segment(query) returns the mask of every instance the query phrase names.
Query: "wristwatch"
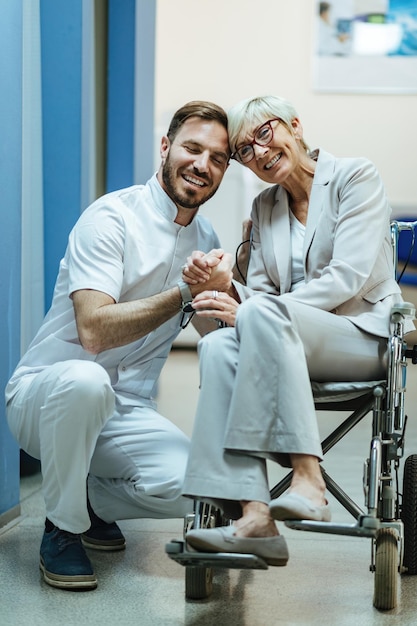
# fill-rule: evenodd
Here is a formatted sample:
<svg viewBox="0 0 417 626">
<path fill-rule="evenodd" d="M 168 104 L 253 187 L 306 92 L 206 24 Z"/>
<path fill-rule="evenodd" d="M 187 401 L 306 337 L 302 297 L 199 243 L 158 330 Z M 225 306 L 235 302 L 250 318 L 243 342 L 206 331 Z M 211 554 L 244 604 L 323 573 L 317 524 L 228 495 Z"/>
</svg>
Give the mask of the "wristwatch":
<svg viewBox="0 0 417 626">
<path fill-rule="evenodd" d="M 181 294 L 182 303 L 181 307 L 184 312 L 190 312 L 193 310 L 191 304 L 193 297 L 191 292 L 190 287 L 187 283 L 182 280 L 177 282 L 177 286 L 179 287 Z"/>
</svg>

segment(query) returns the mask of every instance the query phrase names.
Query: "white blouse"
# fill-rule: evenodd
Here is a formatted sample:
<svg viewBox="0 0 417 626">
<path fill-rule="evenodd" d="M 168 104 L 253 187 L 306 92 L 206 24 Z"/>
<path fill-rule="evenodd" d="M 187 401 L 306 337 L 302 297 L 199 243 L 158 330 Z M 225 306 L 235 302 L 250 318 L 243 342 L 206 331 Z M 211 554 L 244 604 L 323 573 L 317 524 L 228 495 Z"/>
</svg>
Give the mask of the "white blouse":
<svg viewBox="0 0 417 626">
<path fill-rule="evenodd" d="M 303 248 L 305 233 L 305 227 L 294 215 L 290 210 L 290 223 L 291 245 L 291 291 L 295 290 L 305 283 L 304 269 L 303 264 Z"/>
</svg>

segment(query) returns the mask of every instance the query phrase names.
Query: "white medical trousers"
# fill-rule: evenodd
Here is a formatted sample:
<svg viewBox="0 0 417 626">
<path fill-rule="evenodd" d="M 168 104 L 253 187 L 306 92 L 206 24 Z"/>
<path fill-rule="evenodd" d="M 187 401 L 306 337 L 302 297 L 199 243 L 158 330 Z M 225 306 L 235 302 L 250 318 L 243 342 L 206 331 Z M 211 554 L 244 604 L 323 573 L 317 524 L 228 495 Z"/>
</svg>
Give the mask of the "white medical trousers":
<svg viewBox="0 0 417 626">
<path fill-rule="evenodd" d="M 89 528 L 90 522 L 86 506 L 88 477 L 88 494 L 92 507 L 96 514 L 107 522 L 132 518 L 163 518 L 182 517 L 192 509 L 192 503 L 180 495 L 189 448 L 189 439 L 171 422 L 157 413 L 147 400 L 135 406 L 122 406 L 111 386 L 108 374 L 101 366 L 93 362 L 78 360 L 58 362 L 38 373 L 22 377 L 16 394 L 8 406 L 8 420 L 10 428 L 22 449 L 32 456 L 41 460 L 46 515 L 58 528 L 80 534 Z"/>
</svg>

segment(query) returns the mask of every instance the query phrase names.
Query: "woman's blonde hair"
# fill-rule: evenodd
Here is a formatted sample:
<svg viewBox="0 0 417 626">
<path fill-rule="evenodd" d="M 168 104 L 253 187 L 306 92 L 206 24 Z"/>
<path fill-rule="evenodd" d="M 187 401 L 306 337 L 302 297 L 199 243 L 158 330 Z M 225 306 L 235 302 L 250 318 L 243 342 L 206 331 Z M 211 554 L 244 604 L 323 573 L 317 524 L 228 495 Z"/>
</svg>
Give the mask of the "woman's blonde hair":
<svg viewBox="0 0 417 626">
<path fill-rule="evenodd" d="M 298 117 L 297 112 L 292 104 L 283 98 L 276 96 L 269 95 L 266 96 L 250 98 L 243 100 L 232 107 L 228 113 L 228 126 L 229 140 L 232 152 L 235 152 L 239 138 L 247 136 L 257 126 L 273 118 L 278 118 L 287 126 L 290 131 L 292 130 L 291 122 Z M 308 152 L 308 147 L 302 138 L 301 143 L 304 149 Z"/>
</svg>

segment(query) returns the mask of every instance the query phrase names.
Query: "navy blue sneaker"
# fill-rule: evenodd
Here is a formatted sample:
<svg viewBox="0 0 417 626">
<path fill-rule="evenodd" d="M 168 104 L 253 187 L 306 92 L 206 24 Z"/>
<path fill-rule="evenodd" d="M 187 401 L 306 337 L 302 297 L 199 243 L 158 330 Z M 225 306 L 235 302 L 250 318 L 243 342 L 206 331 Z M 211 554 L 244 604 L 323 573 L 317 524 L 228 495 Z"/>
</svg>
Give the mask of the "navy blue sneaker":
<svg viewBox="0 0 417 626">
<path fill-rule="evenodd" d="M 54 587 L 70 590 L 91 590 L 97 588 L 97 580 L 90 561 L 82 545 L 80 535 L 58 529 L 47 519 L 40 550 L 40 566 L 45 582 Z"/>
<path fill-rule="evenodd" d="M 82 543 L 84 547 L 91 549 L 103 551 L 117 551 L 124 550 L 126 546 L 125 538 L 116 522 L 107 523 L 95 514 L 88 500 L 87 505 L 91 523 L 90 529 L 81 535 Z"/>
</svg>

